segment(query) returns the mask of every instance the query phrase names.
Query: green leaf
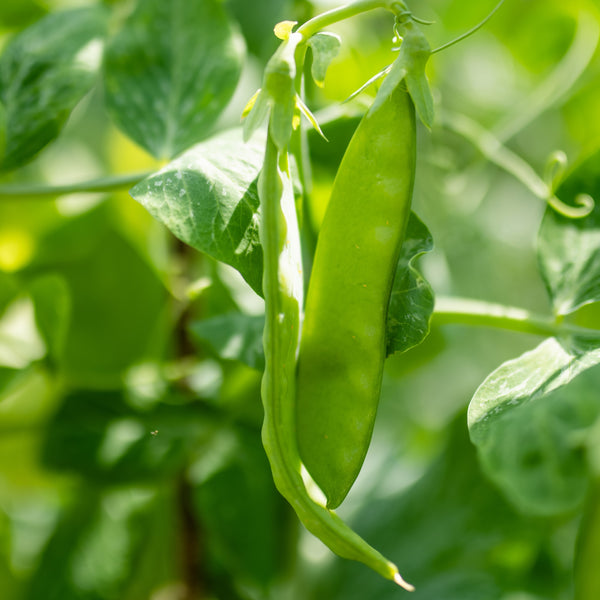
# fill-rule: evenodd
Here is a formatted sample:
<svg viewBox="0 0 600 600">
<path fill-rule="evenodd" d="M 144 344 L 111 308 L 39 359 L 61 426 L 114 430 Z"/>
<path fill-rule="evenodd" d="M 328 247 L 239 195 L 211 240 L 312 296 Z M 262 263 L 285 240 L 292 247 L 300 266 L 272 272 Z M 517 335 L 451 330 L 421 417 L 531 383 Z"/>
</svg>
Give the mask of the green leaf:
<svg viewBox="0 0 600 600">
<path fill-rule="evenodd" d="M 162 351 L 161 340 L 167 326 L 166 317 L 168 295 L 155 266 L 114 229 L 115 217 L 108 201 L 83 214 L 66 220 L 46 234 L 40 241 L 35 258 L 29 268 L 29 273 L 35 276 L 39 272 L 59 273 L 66 283 L 71 306 L 64 346 L 57 363 L 69 384 L 78 387 L 121 386 L 123 372 L 134 364 L 155 358 Z M 65 310 L 57 303 L 54 308 L 46 307 L 47 312 Z M 55 350 L 60 350 L 60 332 L 56 331 L 58 344 Z M 48 303 L 57 302 L 49 298 Z M 38 322 L 41 315 L 38 309 Z"/>
<path fill-rule="evenodd" d="M 415 213 L 411 212 L 397 267 L 388 309 L 386 338 L 387 342 L 387 356 L 396 352 L 403 352 L 421 343 L 429 333 L 429 327 L 434 305 L 434 297 L 433 292 L 429 284 L 418 271 L 413 264 L 416 259 L 424 253 L 431 251 L 433 247 L 433 239 L 428 229 Z"/>
<path fill-rule="evenodd" d="M 123 28 L 108 44 L 105 60 L 106 101 L 109 111 L 117 125 L 130 137 L 157 158 L 171 158 L 205 137 L 214 127 L 214 123 L 230 99 L 237 84 L 244 56 L 243 41 L 219 0 L 188 1 L 139 0 L 135 10 L 125 23 Z"/>
<path fill-rule="evenodd" d="M 597 152 L 579 166 L 563 183 L 555 193 L 562 201 L 573 205 L 578 194 L 588 194 L 595 199 L 595 207 L 590 215 L 581 219 L 570 219 L 559 214 L 550 207 L 546 211 L 538 235 L 538 258 L 542 275 L 556 313 L 563 315 L 573 312 L 583 305 L 600 300 L 600 152 Z"/>
<path fill-rule="evenodd" d="M 95 80 L 100 58 L 100 42 L 105 35 L 106 15 L 101 6 L 71 10 L 48 15 L 16 36 L 10 41 L 0 59 L 0 99 L 4 106 L 5 132 L 5 149 L 0 165 L 0 170 L 10 170 L 21 166 L 29 161 L 43 148 L 58 136 L 71 111 L 92 86 Z"/>
<path fill-rule="evenodd" d="M 471 438 L 477 447 L 482 461 L 489 475 L 503 490 L 512 501 L 524 511 L 540 514 L 553 514 L 571 510 L 582 501 L 588 484 L 588 469 L 583 456 L 584 432 L 590 428 L 600 413 L 597 397 L 600 372 L 594 368 L 600 361 L 600 348 L 591 345 L 589 351 L 551 337 L 533 350 L 503 364 L 484 381 L 475 394 L 469 406 L 468 420 Z"/>
<path fill-rule="evenodd" d="M 319 87 L 323 87 L 326 74 L 326 72 L 332 61 L 338 55 L 341 44 L 341 40 L 339 36 L 333 33 L 327 32 L 319 32 L 311 37 L 308 41 L 308 45 L 311 47 L 313 54 L 311 69 L 311 74 L 315 82 Z"/>
<path fill-rule="evenodd" d="M 129 405 L 125 396 L 121 391 L 108 391 L 77 390 L 68 394 L 47 428 L 42 454 L 43 463 L 51 469 L 77 473 L 86 479 L 107 482 L 134 482 L 153 481 L 170 476 L 182 469 L 187 460 L 187 455 L 205 432 L 201 412 L 198 407 L 182 406 L 171 406 L 161 403 L 151 409 L 137 410 Z"/>
<path fill-rule="evenodd" d="M 257 135 L 248 143 L 243 143 L 240 128 L 223 133 L 195 146 L 174 161 L 133 188 L 130 193 L 139 202 L 159 221 L 163 223 L 176 237 L 198 250 L 237 269 L 256 292 L 261 294 L 262 284 L 262 249 L 260 245 L 257 214 L 259 203 L 256 186 L 264 151 L 264 137 Z"/>
<path fill-rule="evenodd" d="M 72 299 L 72 312 L 65 345 L 64 359 L 61 364 L 72 383 L 90 386 L 112 384 L 119 380 L 123 371 L 135 363 L 152 357 L 158 350 L 152 346 L 165 324 L 164 313 L 167 294 L 157 274 L 124 239 L 113 233 L 107 233 L 93 253 L 82 260 L 65 267 L 63 273 L 68 283 Z"/>
<path fill-rule="evenodd" d="M 228 313 L 208 319 L 193 322 L 190 326 L 191 334 L 200 342 L 207 343 L 219 357 L 229 360 L 237 360 L 261 372 L 264 368 L 264 356 L 262 342 L 264 315 L 249 315 L 241 313 Z"/>
</svg>

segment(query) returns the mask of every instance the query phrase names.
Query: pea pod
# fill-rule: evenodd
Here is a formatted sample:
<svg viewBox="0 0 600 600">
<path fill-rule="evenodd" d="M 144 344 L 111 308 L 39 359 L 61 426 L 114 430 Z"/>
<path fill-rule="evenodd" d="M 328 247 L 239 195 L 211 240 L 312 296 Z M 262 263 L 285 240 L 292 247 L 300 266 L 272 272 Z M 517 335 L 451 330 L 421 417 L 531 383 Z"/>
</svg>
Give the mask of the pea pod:
<svg viewBox="0 0 600 600">
<path fill-rule="evenodd" d="M 265 256 L 263 284 L 266 313 L 264 334 L 265 368 L 262 384 L 262 396 L 265 416 L 262 432 L 263 444 L 270 463 L 274 481 L 278 490 L 289 502 L 305 527 L 339 556 L 362 562 L 380 574 L 408 590 L 415 589 L 403 580 L 395 566 L 346 525 L 334 512 L 315 502 L 308 494 L 303 480 L 295 433 L 296 429 L 294 404 L 296 367 L 303 283 L 301 270 L 300 251 L 293 193 L 285 152 L 278 152 L 276 142 L 269 130 L 264 164 L 259 179 L 258 189 L 261 205 L 261 237 Z"/>
<path fill-rule="evenodd" d="M 385 327 L 387 310 L 394 274 L 410 211 L 416 160 L 416 129 L 414 104 L 401 82 L 391 92 L 379 97 L 361 121 L 347 149 L 337 174 L 318 240 L 307 296 L 298 363 L 297 394 L 297 437 L 301 459 L 312 477 L 326 495 L 328 508 L 334 508 L 342 502 L 361 469 L 371 438 L 380 392 L 385 352 Z"/>
</svg>

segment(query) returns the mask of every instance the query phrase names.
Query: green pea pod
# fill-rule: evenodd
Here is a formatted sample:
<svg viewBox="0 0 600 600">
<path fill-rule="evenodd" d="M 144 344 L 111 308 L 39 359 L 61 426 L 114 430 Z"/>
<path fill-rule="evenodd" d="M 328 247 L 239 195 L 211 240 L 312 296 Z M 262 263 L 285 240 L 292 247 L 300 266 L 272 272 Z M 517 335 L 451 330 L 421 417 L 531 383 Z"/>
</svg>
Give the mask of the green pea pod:
<svg viewBox="0 0 600 600">
<path fill-rule="evenodd" d="M 261 238 L 265 255 L 263 284 L 266 313 L 264 334 L 265 368 L 262 384 L 262 396 L 265 416 L 262 432 L 263 444 L 270 463 L 276 487 L 292 506 L 304 526 L 339 556 L 362 562 L 384 577 L 392 580 L 409 591 L 415 588 L 403 580 L 395 566 L 346 525 L 334 512 L 315 502 L 309 495 L 305 487 L 295 433 L 296 429 L 294 404 L 296 367 L 303 286 L 300 255 L 300 247 L 292 186 L 286 152 L 279 152 L 270 128 L 267 143 L 264 165 L 259 178 L 258 189 L 261 205 Z"/>
<path fill-rule="evenodd" d="M 385 323 L 392 282 L 410 211 L 416 160 L 416 124 L 414 104 L 403 85 L 399 83 L 381 102 L 377 100 L 363 118 L 349 144 L 339 169 L 319 236 L 307 295 L 298 364 L 297 395 L 297 436 L 300 455 L 308 471 L 327 497 L 327 507 L 334 508 L 342 502 L 360 471 L 370 442 L 379 398 L 385 354 Z"/>
</svg>

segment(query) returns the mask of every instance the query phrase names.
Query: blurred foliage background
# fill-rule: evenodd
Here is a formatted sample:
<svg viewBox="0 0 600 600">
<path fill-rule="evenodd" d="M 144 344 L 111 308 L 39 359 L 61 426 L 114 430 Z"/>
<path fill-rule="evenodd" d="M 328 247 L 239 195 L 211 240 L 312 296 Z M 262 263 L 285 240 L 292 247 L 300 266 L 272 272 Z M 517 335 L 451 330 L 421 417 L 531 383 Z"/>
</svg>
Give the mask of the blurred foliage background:
<svg viewBox="0 0 600 600">
<path fill-rule="evenodd" d="M 235 310 L 260 316 L 263 303 L 235 271 L 181 244 L 123 190 L 39 197 L 2 194 L 6 186 L 32 183 L 56 185 L 159 168 L 160 163 L 124 135 L 108 118 L 99 81 L 75 108 L 59 138 L 28 164 L 0 177 L 0 597 L 7 600 L 352 599 L 397 597 L 401 592 L 360 565 L 339 560 L 305 532 L 274 488 L 261 444 L 260 370 L 224 355 L 193 330 L 199 321 Z M 435 250 L 422 258 L 421 267 L 436 292 L 515 305 L 549 315 L 551 310 L 535 256 L 536 235 L 545 207 L 518 179 L 486 160 L 476 146 L 456 131 L 456 115 L 465 115 L 489 129 L 541 174 L 550 153 L 563 149 L 573 170 L 600 148 L 600 56 L 597 50 L 600 8 L 595 0 L 508 0 L 490 22 L 473 37 L 431 58 L 428 73 L 437 101 L 438 122 L 431 132 L 419 129 L 419 156 L 414 208 L 433 233 Z M 555 512 L 524 505 L 486 477 L 468 435 L 465 412 L 470 398 L 490 370 L 538 344 L 536 336 L 456 325 L 437 326 L 434 318 L 431 333 L 422 346 L 389 359 L 372 449 L 354 490 L 340 511 L 367 540 L 393 558 L 407 579 L 417 584 L 414 600 L 566 600 L 573 597 L 574 557 L 579 522 L 596 523 L 593 485 L 587 502 Z M 314 176 L 308 227 L 317 228 L 336 168 L 366 100 L 339 105 L 353 91 L 391 60 L 392 27 L 388 14 L 376 12 L 331 28 L 343 37 L 342 51 L 329 70 L 323 91 L 307 82 L 308 105 L 321 117 L 328 144 L 309 132 Z M 303 20 L 337 3 L 300 0 L 225 0 L 224 5 L 247 47 L 243 71 L 231 101 L 212 130 L 237 125 L 245 102 L 260 84 L 261 70 L 278 43 L 271 30 L 280 19 Z M 494 3 L 469 0 L 410 1 L 413 13 L 434 23 L 424 28 L 434 48 L 472 27 L 490 11 Z M 0 50 L 17 33 L 49 13 L 93 2 L 65 0 L 4 0 L 0 5 Z M 107 0 L 113 15 L 127 14 L 132 2 Z M 593 305 L 580 319 L 599 327 Z"/>
</svg>

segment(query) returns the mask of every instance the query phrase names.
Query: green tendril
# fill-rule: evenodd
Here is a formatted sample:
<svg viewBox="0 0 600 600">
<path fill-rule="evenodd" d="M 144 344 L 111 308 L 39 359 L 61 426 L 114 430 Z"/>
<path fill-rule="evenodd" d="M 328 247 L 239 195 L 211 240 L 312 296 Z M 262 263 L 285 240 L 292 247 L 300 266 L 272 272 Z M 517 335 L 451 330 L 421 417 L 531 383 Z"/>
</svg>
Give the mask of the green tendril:
<svg viewBox="0 0 600 600">
<path fill-rule="evenodd" d="M 552 207 L 558 213 L 568 218 L 574 219 L 585 218 L 594 210 L 595 205 L 595 201 L 590 195 L 582 193 L 577 195 L 574 199 L 574 201 L 578 206 L 569 205 L 560 200 L 557 196 L 553 195 L 546 200 L 548 205 Z"/>
<path fill-rule="evenodd" d="M 545 167 L 543 180 L 547 187 L 548 191 L 547 203 L 558 213 L 568 218 L 574 219 L 583 218 L 589 215 L 593 210 L 595 206 L 595 200 L 588 194 L 582 193 L 577 195 L 574 199 L 576 206 L 568 205 L 558 198 L 554 193 L 561 183 L 567 168 L 568 162 L 566 154 L 559 150 L 552 153 L 549 157 Z"/>
<path fill-rule="evenodd" d="M 467 31 L 453 40 L 431 51 L 431 54 L 434 54 L 443 50 L 444 50 L 469 37 L 475 33 L 486 24 L 499 9 L 505 1 L 501 0 L 494 8 L 485 18 L 472 28 Z"/>
</svg>

